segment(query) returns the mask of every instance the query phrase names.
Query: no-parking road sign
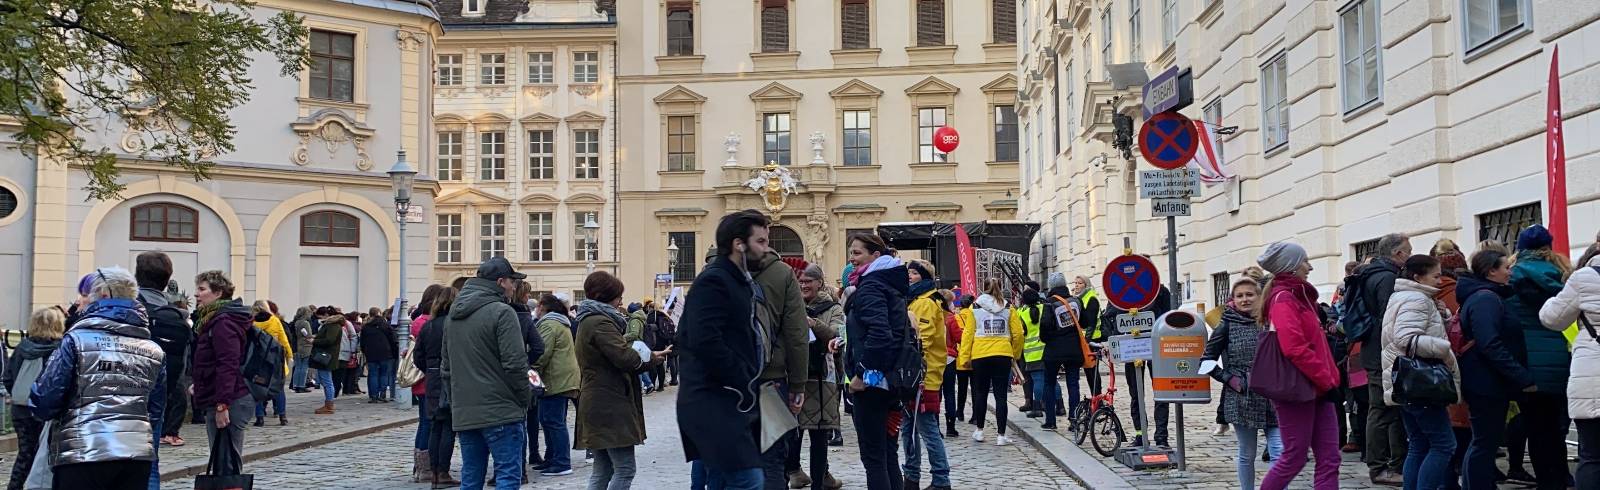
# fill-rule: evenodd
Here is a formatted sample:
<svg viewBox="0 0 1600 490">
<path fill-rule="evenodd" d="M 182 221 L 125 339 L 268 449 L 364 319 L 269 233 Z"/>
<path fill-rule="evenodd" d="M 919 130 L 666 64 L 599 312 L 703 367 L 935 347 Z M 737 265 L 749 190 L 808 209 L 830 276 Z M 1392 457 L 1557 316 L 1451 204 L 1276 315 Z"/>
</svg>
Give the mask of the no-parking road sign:
<svg viewBox="0 0 1600 490">
<path fill-rule="evenodd" d="M 1184 167 L 1192 160 L 1199 146 L 1199 135 L 1192 120 L 1176 112 L 1168 112 L 1156 113 L 1142 125 L 1138 137 L 1139 149 L 1144 159 L 1158 168 L 1170 170 Z"/>
<path fill-rule="evenodd" d="M 1142 309 L 1155 301 L 1160 290 L 1159 274 L 1154 264 L 1147 258 L 1137 255 L 1125 255 L 1113 259 L 1106 268 L 1103 275 L 1103 294 L 1112 305 L 1124 310 Z"/>
</svg>

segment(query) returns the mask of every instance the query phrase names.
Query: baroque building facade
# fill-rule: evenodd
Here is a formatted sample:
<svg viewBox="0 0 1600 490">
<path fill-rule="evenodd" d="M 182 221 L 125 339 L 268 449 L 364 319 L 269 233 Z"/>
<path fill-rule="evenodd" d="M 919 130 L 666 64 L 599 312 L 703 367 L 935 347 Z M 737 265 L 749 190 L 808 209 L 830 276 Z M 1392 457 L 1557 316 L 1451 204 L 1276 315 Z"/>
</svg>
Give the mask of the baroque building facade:
<svg viewBox="0 0 1600 490">
<path fill-rule="evenodd" d="M 1593 242 L 1600 215 L 1600 131 L 1594 110 L 1600 106 L 1600 59 L 1591 48 L 1600 32 L 1600 3 L 1533 0 L 1021 0 L 1019 73 L 1023 140 L 1021 215 L 1043 225 L 1032 257 L 1042 274 L 1052 271 L 1097 276 L 1110 258 L 1121 254 L 1123 237 L 1164 265 L 1166 226 L 1137 195 L 1137 171 L 1154 169 L 1133 153 L 1129 159 L 1116 147 L 1112 113 L 1131 116 L 1135 132 L 1142 122 L 1140 86 L 1119 88 L 1108 74 L 1117 64 L 1138 67 L 1152 76 L 1172 67 L 1193 70 L 1194 104 L 1181 112 L 1227 134 L 1216 134 L 1216 153 L 1227 179 L 1204 187 L 1189 217 L 1178 217 L 1178 263 L 1186 301 L 1221 304 L 1229 284 L 1271 242 L 1292 239 L 1307 247 L 1314 267 L 1311 280 L 1330 291 L 1343 274 L 1343 263 L 1372 255 L 1378 238 L 1393 231 L 1411 236 L 1414 249 L 1423 254 L 1440 238 L 1451 238 L 1470 254 L 1483 239 L 1514 244 L 1517 230 L 1546 219 L 1553 203 L 1546 202 L 1546 82 L 1554 47 L 1561 45 L 1560 74 L 1566 133 L 1567 203 L 1574 254 Z"/>
<path fill-rule="evenodd" d="M 821 264 L 831 276 L 844 268 L 847 233 L 870 230 L 882 222 L 924 221 L 965 222 L 1014 218 L 1017 180 L 1015 3 L 1011 0 L 667 0 L 619 4 L 619 108 L 632 117 L 620 128 L 622 180 L 619 202 L 628 236 L 620 245 L 622 279 L 636 289 L 669 272 L 675 285 L 692 281 L 714 241 L 717 222 L 727 212 L 755 208 L 773 216 L 772 246 L 782 254 Z M 946 124 L 961 132 L 961 145 L 948 155 L 933 147 L 933 130 Z"/>
<path fill-rule="evenodd" d="M 525 274 L 536 292 L 566 292 L 582 298 L 582 283 L 590 267 L 615 268 L 619 254 L 616 243 L 623 237 L 615 207 L 617 190 L 615 72 L 617 25 L 611 1 L 586 0 L 444 0 L 437 3 L 447 34 L 439 40 L 433 84 L 435 157 L 428 170 L 439 177 L 441 192 L 431 216 L 434 237 L 434 281 L 443 283 L 474 274 L 479 263 L 492 256 L 504 256 Z M 585 225 L 592 221 L 592 242 L 585 235 Z"/>
<path fill-rule="evenodd" d="M 242 299 L 272 299 L 291 314 L 299 304 L 333 305 L 350 310 L 392 304 L 403 278 L 413 302 L 428 282 L 429 229 L 413 225 L 401 237 L 388 171 L 402 149 L 415 161 L 427 157 L 432 99 L 425 79 L 440 25 L 429 3 L 401 1 L 370 4 L 315 1 L 261 0 L 256 4 L 260 18 L 290 9 L 305 17 L 312 64 L 296 78 L 276 76 L 276 60 L 263 52 L 252 63 L 255 91 L 232 114 L 236 151 L 214 156 L 209 179 L 198 181 L 181 169 L 135 158 L 149 141 L 144 131 L 129 128 L 140 116 L 136 111 L 99 120 L 100 128 L 84 136 L 87 148 L 106 147 L 120 153 L 121 182 L 127 186 L 118 199 L 87 200 L 85 169 L 53 157 L 48 149 L 22 148 L 6 136 L 0 151 L 0 269 L 18 272 L 0 293 L 0 327 L 23 330 L 31 308 L 73 302 L 78 278 L 103 266 L 119 265 L 132 270 L 135 255 L 151 249 L 166 252 L 174 262 L 173 280 L 192 295 L 196 273 L 214 269 L 228 273 Z M 429 176 L 419 176 L 413 194 L 413 206 L 429 209 L 437 189 Z M 400 240 L 408 244 L 408 269 L 400 270 Z M 0 121 L 0 133 L 19 129 L 14 121 Z"/>
</svg>

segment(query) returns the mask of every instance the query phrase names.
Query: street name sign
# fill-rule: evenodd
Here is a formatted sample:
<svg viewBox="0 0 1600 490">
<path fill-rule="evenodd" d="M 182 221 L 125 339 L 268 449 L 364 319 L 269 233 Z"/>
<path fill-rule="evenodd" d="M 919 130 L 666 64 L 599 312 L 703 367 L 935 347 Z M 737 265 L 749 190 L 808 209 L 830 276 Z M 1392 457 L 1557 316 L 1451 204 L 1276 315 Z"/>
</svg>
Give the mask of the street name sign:
<svg viewBox="0 0 1600 490">
<path fill-rule="evenodd" d="M 1168 111 L 1175 111 L 1193 104 L 1193 89 L 1192 72 L 1187 69 L 1180 71 L 1175 65 L 1152 79 L 1143 86 L 1143 115 L 1146 120 L 1153 115 Z"/>
</svg>

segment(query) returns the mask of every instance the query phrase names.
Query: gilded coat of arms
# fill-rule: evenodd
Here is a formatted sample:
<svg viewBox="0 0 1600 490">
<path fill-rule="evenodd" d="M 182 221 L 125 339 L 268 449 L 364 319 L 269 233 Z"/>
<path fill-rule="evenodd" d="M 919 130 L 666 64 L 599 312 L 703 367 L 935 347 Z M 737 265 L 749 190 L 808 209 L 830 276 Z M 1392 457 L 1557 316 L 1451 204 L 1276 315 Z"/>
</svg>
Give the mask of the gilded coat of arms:
<svg viewBox="0 0 1600 490">
<path fill-rule="evenodd" d="M 786 207 L 788 195 L 797 192 L 798 181 L 786 167 L 779 166 L 774 162 L 770 162 L 761 169 L 755 172 L 753 177 L 745 182 L 745 186 L 751 189 L 763 197 L 763 202 L 769 213 L 776 214 Z"/>
</svg>

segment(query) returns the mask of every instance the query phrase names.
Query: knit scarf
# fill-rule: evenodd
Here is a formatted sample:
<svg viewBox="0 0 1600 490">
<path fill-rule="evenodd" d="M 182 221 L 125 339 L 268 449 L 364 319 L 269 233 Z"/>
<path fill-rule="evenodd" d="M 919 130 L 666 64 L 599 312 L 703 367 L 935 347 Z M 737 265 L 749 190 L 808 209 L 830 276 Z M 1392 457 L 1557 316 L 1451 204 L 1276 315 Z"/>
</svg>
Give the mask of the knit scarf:
<svg viewBox="0 0 1600 490">
<path fill-rule="evenodd" d="M 204 329 L 209 323 L 214 314 L 221 309 L 234 303 L 234 300 L 225 298 L 219 299 L 203 305 L 196 311 L 200 322 L 200 329 Z"/>
<path fill-rule="evenodd" d="M 578 321 L 581 322 L 589 316 L 596 315 L 603 315 L 612 320 L 619 329 L 625 332 L 627 328 L 627 322 L 625 318 L 616 308 L 609 304 L 603 303 L 593 300 L 586 300 L 580 302 L 576 307 Z"/>
<path fill-rule="evenodd" d="M 913 298 L 917 298 L 935 288 L 935 281 L 931 279 L 924 279 L 911 284 L 908 291 L 907 297 Z"/>
</svg>

